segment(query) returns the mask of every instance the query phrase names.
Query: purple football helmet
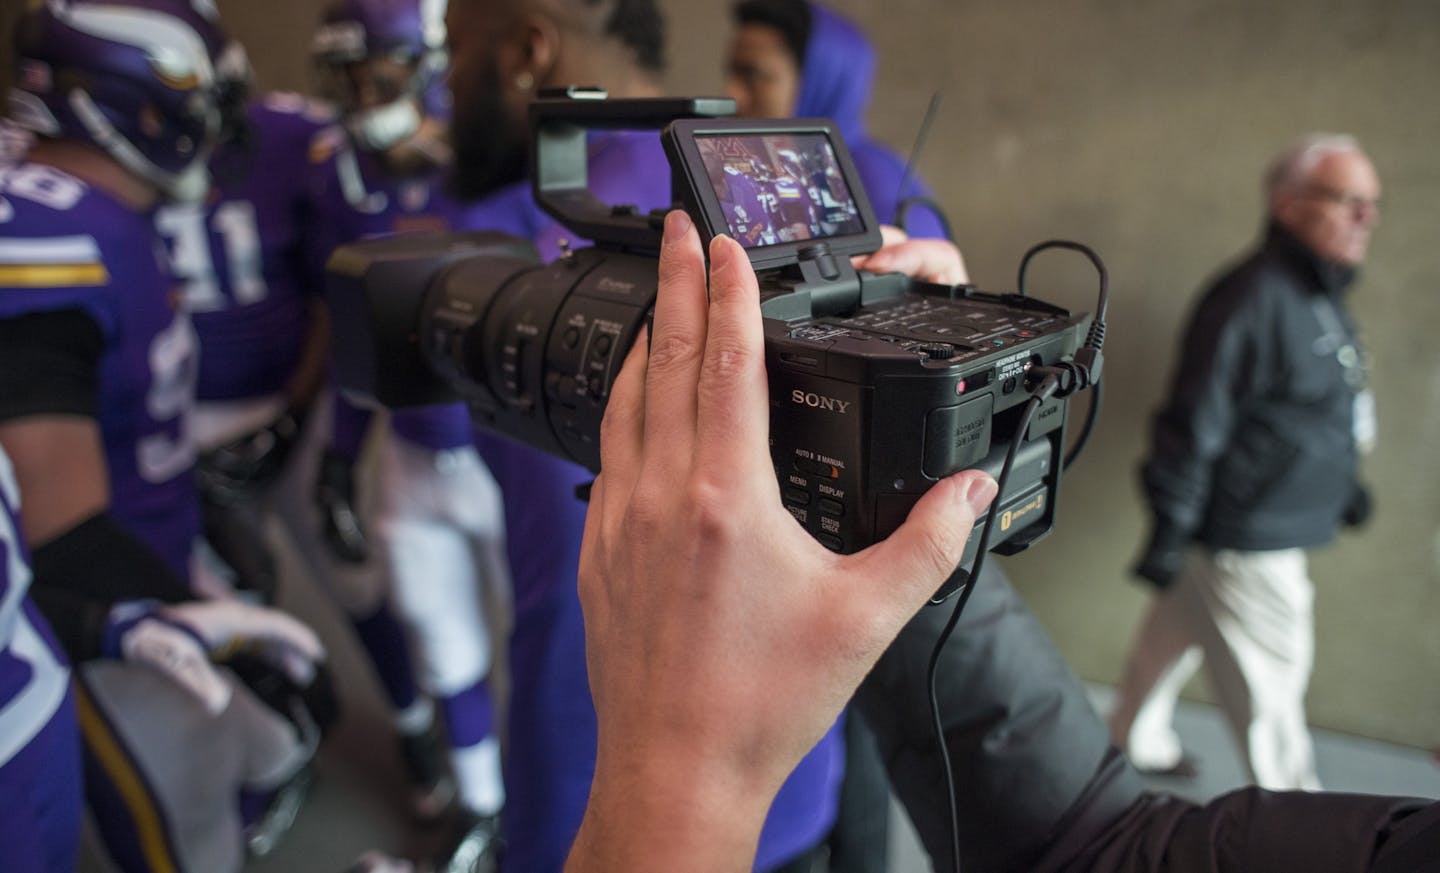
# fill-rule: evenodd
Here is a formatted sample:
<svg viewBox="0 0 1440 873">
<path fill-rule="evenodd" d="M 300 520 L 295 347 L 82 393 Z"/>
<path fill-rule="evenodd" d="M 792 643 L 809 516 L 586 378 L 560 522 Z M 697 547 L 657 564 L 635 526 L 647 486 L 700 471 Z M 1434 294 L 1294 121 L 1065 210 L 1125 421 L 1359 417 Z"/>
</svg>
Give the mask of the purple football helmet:
<svg viewBox="0 0 1440 873">
<path fill-rule="evenodd" d="M 148 180 L 175 199 L 200 199 L 208 189 L 207 159 L 217 140 L 234 128 L 230 114 L 242 108 L 250 70 L 242 48 L 223 33 L 211 0 L 49 0 L 25 13 L 17 23 L 15 44 L 18 67 L 11 98 L 13 119 L 42 136 L 82 140 L 96 144 L 127 169 Z"/>
<path fill-rule="evenodd" d="M 411 136 L 419 127 L 424 115 L 448 117 L 448 96 L 443 81 L 447 62 L 444 21 L 446 0 L 336 0 L 327 7 L 313 42 L 312 54 L 320 76 L 322 93 L 338 105 L 352 138 L 363 148 L 383 151 Z M 381 58 L 399 63 L 386 71 L 368 63 Z M 392 71 L 397 69 L 406 71 L 397 78 Z"/>
</svg>

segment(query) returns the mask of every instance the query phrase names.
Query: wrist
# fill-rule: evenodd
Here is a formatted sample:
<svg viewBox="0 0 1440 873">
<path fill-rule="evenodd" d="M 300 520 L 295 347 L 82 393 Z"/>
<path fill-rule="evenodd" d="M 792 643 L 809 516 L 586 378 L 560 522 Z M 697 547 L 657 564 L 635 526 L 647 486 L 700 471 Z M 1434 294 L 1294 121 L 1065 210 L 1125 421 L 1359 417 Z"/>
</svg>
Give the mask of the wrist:
<svg viewBox="0 0 1440 873">
<path fill-rule="evenodd" d="M 1168 588 L 1180 574 L 1189 537 L 1178 528 L 1158 519 L 1148 543 L 1133 570 L 1136 575 L 1161 590 Z"/>
<path fill-rule="evenodd" d="M 154 616 L 158 603 L 154 600 L 132 600 L 113 604 L 107 613 L 100 646 L 100 655 L 105 658 L 124 659 L 124 637 L 141 621 Z"/>
<path fill-rule="evenodd" d="M 699 744 L 676 744 L 668 750 L 642 744 L 607 753 L 602 744 L 585 816 L 566 865 L 566 873 L 621 870 L 638 872 L 683 870 L 707 873 L 751 870 L 765 817 L 784 776 L 762 775 L 724 754 L 707 754 Z"/>
</svg>

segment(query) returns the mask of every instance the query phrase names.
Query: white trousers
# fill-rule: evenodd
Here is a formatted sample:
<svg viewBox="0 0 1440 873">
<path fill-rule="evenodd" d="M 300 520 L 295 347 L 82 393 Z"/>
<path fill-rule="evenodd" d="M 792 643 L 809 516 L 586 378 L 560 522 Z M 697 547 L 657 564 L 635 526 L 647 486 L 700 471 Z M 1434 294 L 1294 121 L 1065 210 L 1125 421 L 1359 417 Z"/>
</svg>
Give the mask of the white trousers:
<svg viewBox="0 0 1440 873">
<path fill-rule="evenodd" d="M 510 579 L 505 548 L 504 516 L 498 485 L 472 445 L 438 452 L 418 446 L 391 432 L 382 460 L 382 506 L 378 525 L 393 582 L 395 603 L 414 636 L 421 686 L 432 695 L 449 696 L 470 686 L 490 673 L 493 653 L 492 627 L 508 625 L 508 615 L 487 615 L 487 605 L 509 610 Z"/>
<path fill-rule="evenodd" d="M 434 697 L 453 697 L 489 675 L 494 661 L 495 634 L 508 635 L 512 605 L 509 566 L 506 553 L 503 505 L 498 484 L 472 445 L 435 452 L 391 432 L 382 459 L 382 506 L 378 527 L 394 588 L 394 602 L 411 635 L 421 688 Z M 503 806 L 504 792 L 499 741 L 493 735 L 469 746 L 452 746 L 451 759 L 462 801 L 471 809 L 488 812 Z"/>
<path fill-rule="evenodd" d="M 1303 549 L 1256 552 L 1192 550 L 1178 580 L 1153 600 L 1132 646 L 1110 725 L 1112 738 L 1142 768 L 1165 769 L 1179 762 L 1182 747 L 1173 727 L 1173 712 L 1182 688 L 1202 664 L 1241 750 L 1252 780 L 1263 788 L 1275 790 L 1318 790 L 1320 786 L 1304 712 L 1304 698 L 1313 662 L 1313 590 Z"/>
</svg>

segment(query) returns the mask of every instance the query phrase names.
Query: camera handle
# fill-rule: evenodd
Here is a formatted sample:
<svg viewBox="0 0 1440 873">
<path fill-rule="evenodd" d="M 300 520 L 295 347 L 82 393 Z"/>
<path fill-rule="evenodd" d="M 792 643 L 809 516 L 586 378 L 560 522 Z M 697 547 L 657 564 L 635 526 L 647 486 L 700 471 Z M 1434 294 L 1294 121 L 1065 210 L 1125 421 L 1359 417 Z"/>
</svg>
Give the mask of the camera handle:
<svg viewBox="0 0 1440 873">
<path fill-rule="evenodd" d="M 663 228 L 661 223 L 632 206 L 606 204 L 593 194 L 588 186 L 589 134 L 591 130 L 659 130 L 676 118 L 713 118 L 734 116 L 737 107 L 731 98 L 646 98 L 611 100 L 603 87 L 571 86 L 557 89 L 544 89 L 530 107 L 531 128 L 535 131 L 531 156 L 535 200 L 540 207 L 582 238 L 611 242 L 630 248 L 658 251 Z"/>
</svg>

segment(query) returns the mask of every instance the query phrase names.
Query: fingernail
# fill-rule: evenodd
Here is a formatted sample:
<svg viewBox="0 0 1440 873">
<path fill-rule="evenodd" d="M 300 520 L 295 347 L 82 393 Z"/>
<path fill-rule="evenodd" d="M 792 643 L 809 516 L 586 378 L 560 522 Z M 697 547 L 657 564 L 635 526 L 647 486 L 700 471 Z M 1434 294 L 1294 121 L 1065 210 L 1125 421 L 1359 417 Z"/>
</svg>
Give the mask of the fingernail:
<svg viewBox="0 0 1440 873">
<path fill-rule="evenodd" d="M 711 240 L 709 248 L 709 255 L 712 271 L 722 270 L 728 267 L 731 259 L 732 246 L 730 245 L 731 239 L 727 236 L 722 234 L 716 236 Z"/>
<path fill-rule="evenodd" d="M 974 514 L 978 516 L 988 508 L 998 492 L 998 486 L 995 480 L 986 473 L 980 476 L 972 478 L 968 484 L 964 499 Z"/>
<path fill-rule="evenodd" d="M 688 214 L 682 210 L 677 209 L 668 213 L 665 219 L 665 227 L 664 232 L 667 239 L 671 241 L 677 240 L 688 233 L 692 225 Z"/>
</svg>

